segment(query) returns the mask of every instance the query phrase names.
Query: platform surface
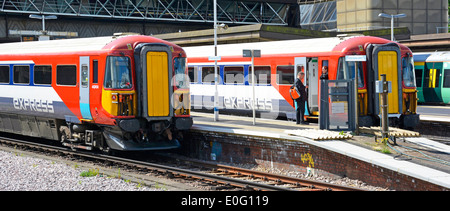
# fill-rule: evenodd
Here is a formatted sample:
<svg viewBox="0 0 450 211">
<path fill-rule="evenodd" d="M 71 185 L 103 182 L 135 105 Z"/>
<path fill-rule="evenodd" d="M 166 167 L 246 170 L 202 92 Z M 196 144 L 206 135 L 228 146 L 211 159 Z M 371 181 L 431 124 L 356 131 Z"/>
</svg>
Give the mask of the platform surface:
<svg viewBox="0 0 450 211">
<path fill-rule="evenodd" d="M 306 143 L 345 155 L 407 175 L 445 187 L 450 189 L 450 166 L 446 164 L 433 164 L 433 162 L 425 162 L 414 159 L 409 160 L 401 159 L 394 159 L 394 155 L 385 154 L 357 144 L 353 141 L 339 140 L 333 140 L 317 141 L 304 137 L 289 135 L 285 130 L 308 129 L 318 129 L 318 124 L 312 123 L 309 125 L 297 125 L 293 122 L 282 120 L 262 119 L 256 118 L 256 125 L 253 125 L 253 118 L 249 117 L 235 116 L 220 114 L 219 121 L 214 122 L 213 114 L 209 113 L 192 112 L 194 123 L 193 129 L 246 135 L 250 135 L 299 141 Z M 443 159 L 447 162 L 450 162 L 450 146 L 421 137 L 417 138 L 405 138 L 404 143 L 415 142 L 428 149 L 428 148 L 440 156 L 439 158 Z M 359 136 L 354 136 L 353 140 L 358 141 L 358 138 L 364 138 Z"/>
</svg>

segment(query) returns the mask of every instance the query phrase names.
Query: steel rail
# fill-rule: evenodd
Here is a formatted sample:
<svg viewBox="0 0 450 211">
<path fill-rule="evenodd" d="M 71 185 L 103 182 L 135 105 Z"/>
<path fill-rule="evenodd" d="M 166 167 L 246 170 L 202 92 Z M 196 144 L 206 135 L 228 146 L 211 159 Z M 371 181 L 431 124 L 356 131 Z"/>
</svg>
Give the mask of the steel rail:
<svg viewBox="0 0 450 211">
<path fill-rule="evenodd" d="M 189 160 L 191 161 L 186 161 L 189 163 L 214 169 L 219 172 L 224 172 L 242 177 L 246 176 L 253 178 L 260 178 L 266 181 L 271 181 L 275 182 L 279 184 L 288 184 L 295 188 L 303 188 L 302 191 L 361 191 L 365 191 L 364 189 L 327 183 L 306 179 L 304 179 L 275 174 L 258 171 L 242 168 L 231 166 L 224 165 L 220 164 L 212 164 L 208 162 L 196 161 Z"/>
<path fill-rule="evenodd" d="M 115 163 L 122 165 L 126 165 L 144 169 L 155 172 L 156 171 L 161 173 L 178 177 L 182 176 L 188 179 L 192 178 L 204 181 L 208 181 L 213 183 L 222 184 L 228 186 L 232 186 L 248 190 L 267 191 L 292 191 L 292 189 L 248 181 L 231 178 L 200 172 L 157 164 L 156 163 L 152 163 L 119 157 L 94 153 L 86 151 L 76 151 L 63 147 L 54 146 L 33 142 L 4 137 L 0 137 L 0 143 L 5 143 L 47 150 L 54 152 L 59 152 L 92 159 L 105 161 Z"/>
</svg>

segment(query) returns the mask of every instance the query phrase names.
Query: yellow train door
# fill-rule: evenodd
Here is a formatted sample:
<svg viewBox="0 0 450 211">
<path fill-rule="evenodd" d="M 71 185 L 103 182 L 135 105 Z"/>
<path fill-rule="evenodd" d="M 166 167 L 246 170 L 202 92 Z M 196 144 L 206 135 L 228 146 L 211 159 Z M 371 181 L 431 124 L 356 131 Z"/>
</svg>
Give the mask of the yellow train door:
<svg viewBox="0 0 450 211">
<path fill-rule="evenodd" d="M 388 94 L 389 114 L 399 114 L 399 94 L 398 89 L 399 91 L 398 68 L 398 56 L 396 51 L 380 51 L 378 54 L 378 80 L 381 80 L 380 74 L 386 74 L 386 80 L 391 82 L 392 92 Z"/>
<path fill-rule="evenodd" d="M 169 63 L 168 56 L 167 52 L 156 52 L 150 51 L 146 53 L 147 65 L 147 109 L 149 117 L 156 117 L 169 116 L 170 112 L 169 87 Z"/>
</svg>

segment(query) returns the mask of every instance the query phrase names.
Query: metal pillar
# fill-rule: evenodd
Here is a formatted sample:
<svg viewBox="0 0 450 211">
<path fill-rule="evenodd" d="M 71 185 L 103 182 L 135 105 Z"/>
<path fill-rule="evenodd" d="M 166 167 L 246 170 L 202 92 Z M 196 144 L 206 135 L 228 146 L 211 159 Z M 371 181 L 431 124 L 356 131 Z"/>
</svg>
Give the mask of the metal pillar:
<svg viewBox="0 0 450 211">
<path fill-rule="evenodd" d="M 381 82 L 383 87 L 382 92 L 381 94 L 380 92 L 381 98 L 381 111 L 382 115 L 380 116 L 382 117 L 381 120 L 382 125 L 381 130 L 383 140 L 389 137 L 389 130 L 388 111 L 388 83 L 386 80 L 386 74 L 381 74 Z"/>
</svg>

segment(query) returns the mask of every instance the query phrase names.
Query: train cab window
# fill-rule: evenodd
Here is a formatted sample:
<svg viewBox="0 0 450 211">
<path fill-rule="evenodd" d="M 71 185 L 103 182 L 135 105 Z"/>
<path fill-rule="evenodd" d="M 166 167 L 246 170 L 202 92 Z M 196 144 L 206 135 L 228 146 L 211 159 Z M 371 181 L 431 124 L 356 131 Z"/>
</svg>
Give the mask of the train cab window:
<svg viewBox="0 0 450 211">
<path fill-rule="evenodd" d="M 211 83 L 209 84 L 214 84 L 214 77 L 215 79 L 214 72 L 214 67 L 202 67 L 201 70 L 202 78 L 202 82 L 206 84 Z M 219 67 L 217 67 L 218 69 L 219 72 Z"/>
<path fill-rule="evenodd" d="M 62 85 L 75 86 L 77 81 L 77 69 L 76 65 L 58 65 L 57 68 L 57 72 L 56 79 L 57 85 Z"/>
<path fill-rule="evenodd" d="M 188 74 L 191 82 L 193 83 L 197 83 L 198 81 L 198 70 L 197 72 L 198 67 L 196 66 L 194 67 L 188 67 Z"/>
<path fill-rule="evenodd" d="M 237 67 L 230 66 L 226 66 L 225 68 L 224 66 L 224 80 L 225 84 L 243 84 L 244 82 L 244 67 L 240 66 L 242 67 L 237 66 Z"/>
<path fill-rule="evenodd" d="M 270 66 L 255 66 L 255 78 L 257 82 L 255 83 L 259 84 L 263 84 L 261 85 L 267 84 L 271 84 L 271 71 Z M 253 79 L 249 78 L 249 82 L 251 82 L 251 80 Z"/>
<path fill-rule="evenodd" d="M 344 57 L 340 57 L 338 67 L 336 79 L 339 80 L 343 80 L 354 79 L 355 77 L 355 62 L 344 62 Z M 364 87 L 365 82 L 364 79 L 364 64 L 366 63 L 360 62 L 356 62 L 358 73 L 357 72 L 358 78 L 358 87 L 360 88 Z"/>
<path fill-rule="evenodd" d="M 29 84 L 30 80 L 29 82 L 30 71 L 30 67 L 26 65 L 14 65 L 13 69 L 14 75 L 14 83 L 21 84 Z"/>
<path fill-rule="evenodd" d="M 189 83 L 188 79 L 186 75 L 186 58 L 180 57 L 176 57 L 174 60 L 175 78 L 175 83 L 178 89 L 179 88 L 187 88 L 189 87 Z"/>
<path fill-rule="evenodd" d="M 423 70 L 423 69 L 424 68 L 416 68 L 415 74 L 416 80 L 416 87 L 422 87 Z"/>
<path fill-rule="evenodd" d="M 120 89 L 128 89 L 132 88 L 132 81 L 130 60 L 128 57 L 122 56 L 108 56 L 107 59 L 106 63 L 105 76 L 105 85 L 104 83 L 105 88 Z"/>
<path fill-rule="evenodd" d="M 405 88 L 406 87 L 414 87 L 416 83 L 415 80 L 415 76 L 413 64 L 412 57 L 403 57 L 402 60 L 402 76 Z"/>
<path fill-rule="evenodd" d="M 50 85 L 52 81 L 52 66 L 50 65 L 38 65 L 34 66 L 34 84 L 45 85 Z"/>
<path fill-rule="evenodd" d="M 443 87 L 448 88 L 450 88 L 450 69 L 444 69 L 444 74 L 443 83 Z"/>
<path fill-rule="evenodd" d="M 0 66 L 0 83 L 9 83 L 10 81 L 10 71 L 9 66 Z"/>
<path fill-rule="evenodd" d="M 276 76 L 277 84 L 282 85 L 290 85 L 294 84 L 295 79 L 294 72 L 294 67 L 293 65 L 290 65 L 286 66 L 277 66 L 277 74 Z"/>
</svg>

